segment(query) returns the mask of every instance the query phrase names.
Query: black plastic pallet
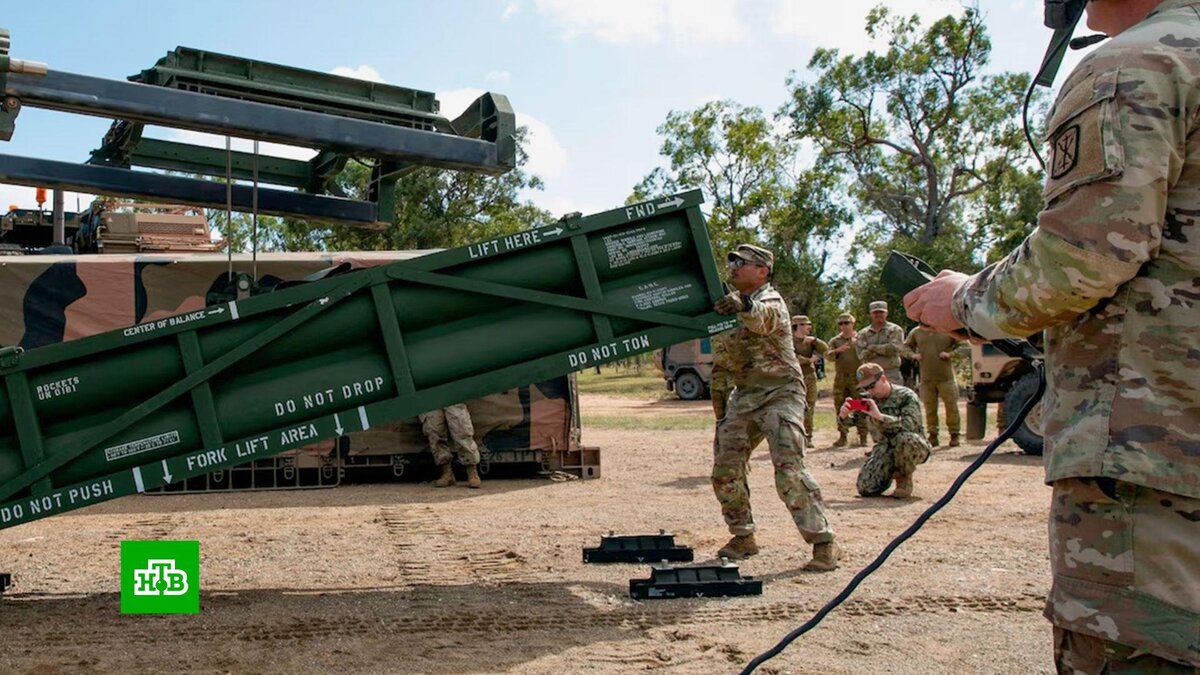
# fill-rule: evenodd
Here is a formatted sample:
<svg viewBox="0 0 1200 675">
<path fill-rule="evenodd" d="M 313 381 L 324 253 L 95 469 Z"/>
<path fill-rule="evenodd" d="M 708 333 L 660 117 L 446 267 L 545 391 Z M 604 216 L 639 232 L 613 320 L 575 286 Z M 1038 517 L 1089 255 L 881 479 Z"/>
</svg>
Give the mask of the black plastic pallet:
<svg viewBox="0 0 1200 675">
<path fill-rule="evenodd" d="M 615 535 L 611 532 L 606 536 L 602 536 L 600 546 L 596 548 L 583 548 L 583 563 L 639 563 L 668 561 L 673 562 L 690 562 L 695 558 L 692 548 L 675 544 L 674 535 L 661 530 L 658 534 L 648 535 Z"/>
<path fill-rule="evenodd" d="M 630 597 L 640 600 L 651 599 L 717 597 L 762 595 L 762 581 L 748 577 L 742 577 L 736 564 L 725 562 L 721 563 L 686 566 L 653 565 L 650 579 L 630 579 Z"/>
</svg>

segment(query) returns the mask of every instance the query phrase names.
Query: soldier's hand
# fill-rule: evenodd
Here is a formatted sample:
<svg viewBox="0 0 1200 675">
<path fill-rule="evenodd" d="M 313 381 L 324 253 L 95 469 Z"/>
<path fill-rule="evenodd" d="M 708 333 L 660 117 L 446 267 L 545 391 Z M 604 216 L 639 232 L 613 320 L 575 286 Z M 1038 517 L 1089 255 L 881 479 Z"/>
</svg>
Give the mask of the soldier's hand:
<svg viewBox="0 0 1200 675">
<path fill-rule="evenodd" d="M 866 403 L 869 409 L 865 413 L 870 417 L 878 421 L 881 421 L 883 416 L 874 398 L 866 397 L 868 398 L 863 399 Z"/>
<path fill-rule="evenodd" d="M 717 301 L 714 305 L 714 310 L 718 313 L 725 315 L 736 314 L 747 310 L 748 306 L 745 302 L 747 297 L 736 291 L 732 291 Z"/>
<path fill-rule="evenodd" d="M 943 351 L 938 354 L 939 358 L 943 360 L 950 360 L 951 356 L 949 353 Z"/>
<path fill-rule="evenodd" d="M 910 358 L 915 361 L 921 361 L 923 357 L 923 355 L 918 353 L 919 354 L 915 354 Z"/>
<path fill-rule="evenodd" d="M 804 344 L 809 345 L 807 344 L 811 344 L 817 339 L 813 336 L 805 336 L 803 340 Z"/>
<path fill-rule="evenodd" d="M 850 400 L 846 399 L 842 405 L 838 412 L 838 417 L 841 419 L 846 419 L 851 413 L 850 404 Z"/>
<path fill-rule="evenodd" d="M 937 332 L 950 333 L 964 329 L 953 313 L 952 306 L 954 296 L 959 287 L 969 279 L 968 275 L 948 270 L 942 270 L 933 280 L 906 294 L 903 299 L 907 314 L 912 319 Z"/>
</svg>

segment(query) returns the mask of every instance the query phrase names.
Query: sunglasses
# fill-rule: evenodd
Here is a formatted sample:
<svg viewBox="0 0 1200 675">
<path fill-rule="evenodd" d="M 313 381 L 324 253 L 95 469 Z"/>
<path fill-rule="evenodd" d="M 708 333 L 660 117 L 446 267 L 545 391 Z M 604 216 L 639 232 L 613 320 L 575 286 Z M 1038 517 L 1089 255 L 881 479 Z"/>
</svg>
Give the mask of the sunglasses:
<svg viewBox="0 0 1200 675">
<path fill-rule="evenodd" d="M 729 267 L 736 269 L 743 267 L 747 265 L 758 266 L 764 266 L 757 263 L 750 262 L 745 260 L 741 258 L 735 258 L 729 261 Z"/>
<path fill-rule="evenodd" d="M 836 323 L 839 325 L 848 325 L 853 323 L 854 322 L 846 321 L 840 321 Z"/>
</svg>

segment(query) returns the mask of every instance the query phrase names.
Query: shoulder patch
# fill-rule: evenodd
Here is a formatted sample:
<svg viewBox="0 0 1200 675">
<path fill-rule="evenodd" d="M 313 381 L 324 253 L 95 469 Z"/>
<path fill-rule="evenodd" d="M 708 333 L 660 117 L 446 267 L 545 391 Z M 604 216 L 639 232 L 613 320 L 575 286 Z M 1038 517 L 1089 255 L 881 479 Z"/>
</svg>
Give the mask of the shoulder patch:
<svg viewBox="0 0 1200 675">
<path fill-rule="evenodd" d="M 1080 128 L 1078 124 L 1073 124 L 1058 132 L 1051 142 L 1051 151 L 1050 171 L 1052 179 L 1060 179 L 1068 173 L 1077 165 L 1079 153 Z"/>
</svg>

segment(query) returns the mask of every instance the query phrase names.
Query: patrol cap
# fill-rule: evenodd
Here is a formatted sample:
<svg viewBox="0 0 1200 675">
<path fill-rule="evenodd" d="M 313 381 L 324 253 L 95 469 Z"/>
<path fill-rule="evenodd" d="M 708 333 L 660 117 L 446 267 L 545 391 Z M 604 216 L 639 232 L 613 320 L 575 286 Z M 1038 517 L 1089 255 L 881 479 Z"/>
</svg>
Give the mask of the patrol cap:
<svg viewBox="0 0 1200 675">
<path fill-rule="evenodd" d="M 736 249 L 727 255 L 727 261 L 732 262 L 736 259 L 741 259 L 747 262 L 765 266 L 769 269 L 773 268 L 774 254 L 768 250 L 760 247 L 749 244 L 739 244 Z"/>
<path fill-rule="evenodd" d="M 872 301 L 869 305 L 869 311 L 872 312 L 881 311 L 888 312 L 888 307 L 886 301 L 879 300 L 877 301 Z"/>
<path fill-rule="evenodd" d="M 861 365 L 856 371 L 857 387 L 863 389 L 871 385 L 884 373 L 884 369 L 878 364 L 869 362 Z"/>
<path fill-rule="evenodd" d="M 791 318 L 791 323 L 793 326 L 798 325 L 810 325 L 812 323 L 807 315 L 798 315 Z"/>
<path fill-rule="evenodd" d="M 856 319 L 849 313 L 842 313 L 836 318 L 839 323 L 843 322 L 847 322 L 854 323 Z"/>
</svg>

